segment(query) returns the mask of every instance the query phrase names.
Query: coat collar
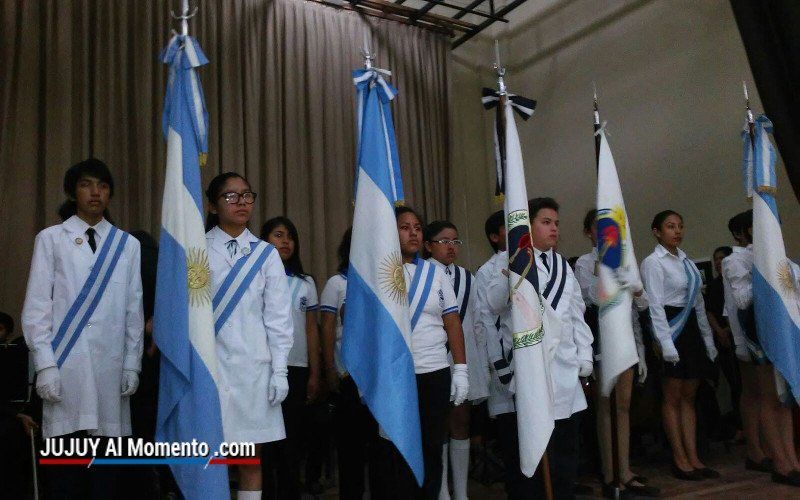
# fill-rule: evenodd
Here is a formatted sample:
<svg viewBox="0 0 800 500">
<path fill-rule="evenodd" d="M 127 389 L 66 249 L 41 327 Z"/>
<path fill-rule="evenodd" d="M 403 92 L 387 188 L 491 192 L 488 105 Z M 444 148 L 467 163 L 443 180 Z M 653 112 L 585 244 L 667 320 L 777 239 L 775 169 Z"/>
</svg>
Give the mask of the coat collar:
<svg viewBox="0 0 800 500">
<path fill-rule="evenodd" d="M 216 226 L 206 233 L 207 245 L 225 259 L 231 266 L 235 264 L 237 258 L 232 258 L 229 253 L 226 245 L 231 239 L 235 239 L 240 248 L 250 247 L 251 243 L 260 241 L 246 228 L 238 237 L 233 238 L 222 230 L 219 226 Z"/>
<path fill-rule="evenodd" d="M 670 257 L 675 258 L 682 260 L 686 258 L 685 252 L 678 247 L 678 255 L 676 256 L 668 251 L 667 249 L 660 244 L 655 247 L 655 254 L 660 258 Z"/>
</svg>

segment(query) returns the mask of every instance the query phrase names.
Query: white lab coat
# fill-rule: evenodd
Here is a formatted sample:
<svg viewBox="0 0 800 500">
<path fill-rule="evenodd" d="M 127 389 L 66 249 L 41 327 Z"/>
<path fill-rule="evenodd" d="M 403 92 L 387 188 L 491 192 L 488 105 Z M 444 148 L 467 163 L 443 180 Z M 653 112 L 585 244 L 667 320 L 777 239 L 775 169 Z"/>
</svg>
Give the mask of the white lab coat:
<svg viewBox="0 0 800 500">
<path fill-rule="evenodd" d="M 485 263 L 480 267 L 476 273 L 475 285 L 477 321 L 481 323 L 484 334 L 484 348 L 489 371 L 487 407 L 490 417 L 495 417 L 502 414 L 515 411 L 514 397 L 506 385 L 502 384 L 492 363 L 503 358 L 508 358 L 512 348 L 511 321 L 510 308 L 508 308 L 508 280 L 502 273 L 502 269 L 507 268 L 508 259 L 507 252 L 503 251 L 495 254 Z"/>
<path fill-rule="evenodd" d="M 103 295 L 68 357 L 59 370 L 61 379 L 61 402 L 43 402 L 43 436 L 47 438 L 84 430 L 94 436 L 122 436 L 131 434 L 129 397 L 121 397 L 122 369 L 140 371 L 143 332 L 142 289 L 140 271 L 140 245 L 136 239 L 129 236 Z M 22 318 L 23 331 L 37 371 L 56 366 L 52 341 L 65 316 L 81 290 L 113 225 L 104 219 L 94 227 L 97 232 L 97 254 L 91 251 L 85 231 L 90 226 L 75 215 L 61 224 L 46 228 L 37 235 L 34 250 Z"/>
<path fill-rule="evenodd" d="M 283 264 L 277 251 L 273 249 L 235 308 L 216 336 L 218 363 L 220 402 L 225 440 L 261 443 L 285 439 L 285 432 L 281 406 L 271 406 L 268 401 L 269 380 L 274 370 L 286 369 L 288 355 L 293 343 L 293 326 L 287 278 Z M 206 236 L 214 295 L 238 259 L 243 256 L 242 249 L 259 240 L 247 229 L 236 238 L 240 251 L 232 258 L 225 244 L 233 238 L 215 226 Z"/>
</svg>

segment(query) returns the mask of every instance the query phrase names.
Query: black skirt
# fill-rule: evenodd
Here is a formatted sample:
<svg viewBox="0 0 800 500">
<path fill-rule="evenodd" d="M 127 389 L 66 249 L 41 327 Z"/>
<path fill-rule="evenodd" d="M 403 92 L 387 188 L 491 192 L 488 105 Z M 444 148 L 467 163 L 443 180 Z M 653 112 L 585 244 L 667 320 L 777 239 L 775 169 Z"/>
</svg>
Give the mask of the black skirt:
<svg viewBox="0 0 800 500">
<path fill-rule="evenodd" d="M 714 378 L 715 368 L 713 363 L 708 357 L 697 320 L 696 311 L 692 308 L 682 331 L 674 343 L 680 358 L 679 363 L 671 363 L 662 361 L 664 378 L 692 379 Z M 681 313 L 683 307 L 664 306 L 666 316 L 668 321 Z"/>
</svg>

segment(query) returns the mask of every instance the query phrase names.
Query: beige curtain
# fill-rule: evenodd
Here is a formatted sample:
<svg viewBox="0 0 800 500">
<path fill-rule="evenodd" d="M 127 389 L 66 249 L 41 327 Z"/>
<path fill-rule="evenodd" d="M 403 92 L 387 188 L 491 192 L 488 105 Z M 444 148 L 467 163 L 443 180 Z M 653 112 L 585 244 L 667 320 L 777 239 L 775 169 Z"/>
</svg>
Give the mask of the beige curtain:
<svg viewBox="0 0 800 500">
<path fill-rule="evenodd" d="M 284 213 L 294 220 L 301 233 L 303 263 L 322 283 L 336 266 L 335 249 L 342 233 L 351 223 L 355 141 L 354 124 L 355 95 L 350 72 L 363 64 L 359 51 L 366 31 L 377 49 L 377 65 L 394 71 L 390 81 L 400 90 L 393 106 L 407 202 L 429 217 L 446 216 L 448 175 L 448 39 L 429 31 L 300 0 L 201 0 L 199 15 L 190 22 L 190 33 L 197 37 L 211 63 L 200 70 L 210 117 L 209 162 L 203 174 L 205 182 L 221 171 L 233 170 L 245 174 L 260 195 L 251 228 L 256 234 L 263 220 Z M 0 308 L 19 317 L 35 233 L 57 221 L 56 210 L 63 198 L 61 183 L 65 169 L 89 155 L 106 160 L 115 176 L 116 190 L 111 207 L 112 216 L 121 228 L 159 230 L 166 143 L 161 136 L 161 113 L 167 68 L 156 59 L 176 24 L 168 13 L 179 4 L 162 0 L 137 1 L 41 0 L 1 2 L 0 11 L 0 165 L 0 250 L 4 271 Z"/>
</svg>

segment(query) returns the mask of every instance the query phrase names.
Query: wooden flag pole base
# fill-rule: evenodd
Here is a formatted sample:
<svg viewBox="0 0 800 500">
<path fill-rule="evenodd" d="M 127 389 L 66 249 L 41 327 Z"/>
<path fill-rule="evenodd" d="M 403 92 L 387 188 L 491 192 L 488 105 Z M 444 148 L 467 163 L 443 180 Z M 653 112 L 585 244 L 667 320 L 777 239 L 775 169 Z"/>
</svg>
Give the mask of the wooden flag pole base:
<svg viewBox="0 0 800 500">
<path fill-rule="evenodd" d="M 545 451 L 542 457 L 541 465 L 542 471 L 541 469 L 542 474 L 545 496 L 546 500 L 553 500 L 553 491 L 551 478 L 550 473 L 549 460 L 547 451 Z"/>
<path fill-rule="evenodd" d="M 617 421 L 616 388 L 615 386 L 609 396 L 610 429 L 611 445 L 613 498 L 619 499 L 621 490 L 621 477 L 619 463 L 619 449 Z"/>
</svg>

